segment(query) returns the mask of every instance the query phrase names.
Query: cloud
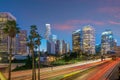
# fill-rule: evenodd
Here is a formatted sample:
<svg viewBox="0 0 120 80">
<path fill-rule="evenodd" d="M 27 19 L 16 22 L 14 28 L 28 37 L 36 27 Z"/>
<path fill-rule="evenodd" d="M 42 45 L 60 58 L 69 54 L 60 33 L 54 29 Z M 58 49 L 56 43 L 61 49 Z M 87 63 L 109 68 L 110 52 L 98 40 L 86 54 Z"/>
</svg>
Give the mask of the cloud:
<svg viewBox="0 0 120 80">
<path fill-rule="evenodd" d="M 108 21 L 109 24 L 116 25 L 120 25 L 120 22 L 112 21 Z"/>
<path fill-rule="evenodd" d="M 58 30 L 65 31 L 70 30 L 68 31 L 73 31 L 74 29 L 78 29 L 78 26 L 80 29 L 80 26 L 83 27 L 82 25 L 86 25 L 90 24 L 91 25 L 95 25 L 96 27 L 99 26 L 105 26 L 109 24 L 112 25 L 116 25 L 114 26 L 120 25 L 120 22 L 113 20 L 100 21 L 92 20 L 69 20 L 61 24 L 54 24 L 54 27 L 53 28 Z"/>
<path fill-rule="evenodd" d="M 89 20 L 71 20 L 66 23 L 78 24 L 91 24 L 100 25 L 104 25 L 105 23 L 101 21 Z"/>
<path fill-rule="evenodd" d="M 98 13 L 108 15 L 116 19 L 120 19 L 120 7 L 116 7 L 110 6 L 112 7 L 102 7 L 97 9 Z"/>
<path fill-rule="evenodd" d="M 78 27 L 79 24 L 79 26 L 84 25 L 91 24 L 95 25 L 99 25 L 100 26 L 105 25 L 105 22 L 92 20 L 69 20 L 64 23 L 62 24 L 54 24 L 54 28 L 53 26 L 54 29 L 65 31 L 66 30 L 74 31 L 73 30 Z"/>
<path fill-rule="evenodd" d="M 64 24 L 54 24 L 54 27 L 52 27 L 58 30 L 72 30 L 73 28 L 73 26 L 72 25 Z"/>
<path fill-rule="evenodd" d="M 120 8 L 118 7 L 101 7 L 103 8 L 99 8 L 98 11 L 105 13 L 110 13 L 108 14 L 112 13 L 116 13 L 120 12 Z"/>
</svg>

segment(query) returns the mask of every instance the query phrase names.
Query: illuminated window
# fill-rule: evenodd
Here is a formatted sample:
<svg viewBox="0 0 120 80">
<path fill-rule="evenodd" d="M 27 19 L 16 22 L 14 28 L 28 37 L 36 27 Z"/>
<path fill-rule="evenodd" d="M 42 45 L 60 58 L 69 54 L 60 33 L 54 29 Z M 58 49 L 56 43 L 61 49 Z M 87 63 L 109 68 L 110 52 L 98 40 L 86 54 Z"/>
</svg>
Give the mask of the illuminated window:
<svg viewBox="0 0 120 80">
<path fill-rule="evenodd" d="M 0 22 L 2 22 L 2 18 L 0 18 Z"/>
<path fill-rule="evenodd" d="M 7 18 L 3 18 L 3 22 L 6 22 L 7 20 Z"/>
</svg>

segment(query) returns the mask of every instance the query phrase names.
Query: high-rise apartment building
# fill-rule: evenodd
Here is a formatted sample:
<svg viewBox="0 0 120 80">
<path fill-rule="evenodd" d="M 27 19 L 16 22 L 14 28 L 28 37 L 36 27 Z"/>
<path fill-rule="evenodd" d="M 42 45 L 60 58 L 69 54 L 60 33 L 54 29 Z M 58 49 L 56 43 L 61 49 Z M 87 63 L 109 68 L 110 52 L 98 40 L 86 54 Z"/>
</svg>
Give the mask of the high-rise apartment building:
<svg viewBox="0 0 120 80">
<path fill-rule="evenodd" d="M 83 52 L 85 52 L 91 54 L 95 54 L 95 32 L 94 28 L 91 27 L 93 26 L 87 25 L 89 26 L 85 26 L 82 31 L 82 38 L 83 38 L 82 42 L 82 46 Z"/>
<path fill-rule="evenodd" d="M 114 50 L 114 43 L 113 32 L 110 30 L 108 29 L 104 31 L 101 36 L 101 53 L 104 54 L 105 54 L 109 51 Z"/>
<path fill-rule="evenodd" d="M 17 40 L 17 46 L 16 44 L 17 48 L 16 46 L 17 50 L 17 54 L 21 54 L 22 55 L 27 54 L 27 47 L 26 43 L 27 45 L 26 39 L 27 41 L 27 31 L 25 30 L 20 30 L 20 32 L 17 36 L 16 39 L 17 37 L 16 42 Z"/>
<path fill-rule="evenodd" d="M 5 23 L 9 20 L 13 20 L 16 21 L 16 18 L 9 13 L 7 12 L 0 12 L 0 41 L 1 39 L 0 46 L 0 52 L 2 53 L 6 52 L 5 53 L 9 52 L 9 47 L 10 43 L 9 40 L 10 42 L 8 35 L 6 34 L 4 34 L 3 29 L 5 27 Z M 15 50 L 16 46 L 16 38 L 14 38 L 12 43 L 12 47 L 13 53 L 14 55 L 16 52 L 16 48 Z"/>
<path fill-rule="evenodd" d="M 82 48 L 82 31 L 81 30 L 77 30 L 73 32 L 72 35 L 72 48 L 74 52 L 79 52 Z"/>
<path fill-rule="evenodd" d="M 46 30 L 45 35 L 45 39 L 49 40 L 50 38 L 51 33 L 51 29 L 50 24 L 46 24 Z"/>
</svg>

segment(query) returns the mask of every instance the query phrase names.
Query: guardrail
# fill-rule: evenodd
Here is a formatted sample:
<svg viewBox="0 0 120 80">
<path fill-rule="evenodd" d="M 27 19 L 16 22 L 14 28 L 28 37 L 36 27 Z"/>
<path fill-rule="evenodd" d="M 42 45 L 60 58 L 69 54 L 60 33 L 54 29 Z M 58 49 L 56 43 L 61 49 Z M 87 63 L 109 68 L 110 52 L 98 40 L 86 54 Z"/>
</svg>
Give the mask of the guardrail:
<svg viewBox="0 0 120 80">
<path fill-rule="evenodd" d="M 0 80 L 7 80 L 7 79 L 0 71 Z"/>
</svg>

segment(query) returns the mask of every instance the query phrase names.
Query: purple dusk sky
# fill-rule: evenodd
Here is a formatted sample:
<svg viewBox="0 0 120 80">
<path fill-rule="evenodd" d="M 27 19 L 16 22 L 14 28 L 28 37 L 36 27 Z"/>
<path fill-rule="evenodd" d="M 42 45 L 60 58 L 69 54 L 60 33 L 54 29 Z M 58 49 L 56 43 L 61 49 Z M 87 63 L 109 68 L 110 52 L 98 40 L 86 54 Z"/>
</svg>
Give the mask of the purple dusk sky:
<svg viewBox="0 0 120 80">
<path fill-rule="evenodd" d="M 63 39 L 68 42 L 72 45 L 72 31 L 79 29 L 80 29 L 86 25 L 90 25 L 94 27 L 96 31 L 96 44 L 99 44 L 101 41 L 101 33 L 106 29 L 110 29 L 112 30 L 114 34 L 114 38 L 116 38 L 118 42 L 118 45 L 120 45 L 120 0 L 0 0 L 0 12 L 9 12 L 12 14 L 17 18 L 17 22 L 22 29 L 24 29 L 29 30 L 29 26 L 33 24 L 35 24 L 38 26 L 40 34 L 44 34 L 45 30 L 45 24 L 47 23 L 51 24 L 52 32 L 52 33 L 57 35 L 58 37 L 58 39 Z"/>
</svg>

